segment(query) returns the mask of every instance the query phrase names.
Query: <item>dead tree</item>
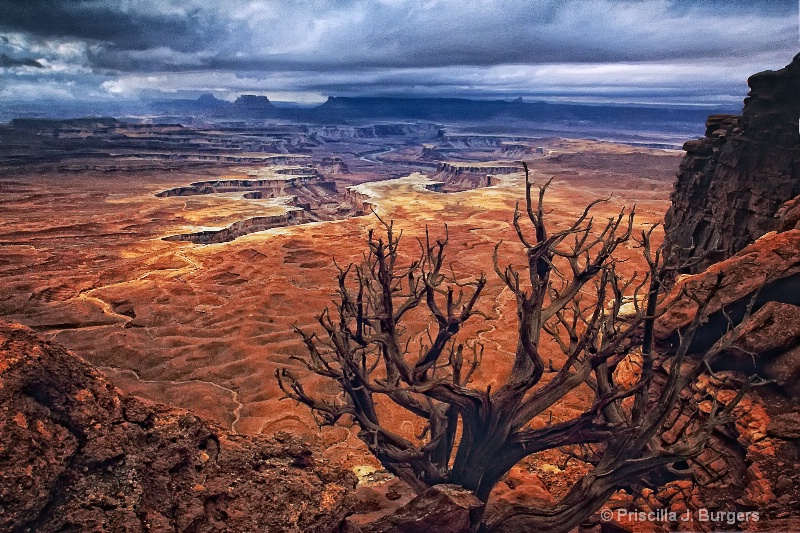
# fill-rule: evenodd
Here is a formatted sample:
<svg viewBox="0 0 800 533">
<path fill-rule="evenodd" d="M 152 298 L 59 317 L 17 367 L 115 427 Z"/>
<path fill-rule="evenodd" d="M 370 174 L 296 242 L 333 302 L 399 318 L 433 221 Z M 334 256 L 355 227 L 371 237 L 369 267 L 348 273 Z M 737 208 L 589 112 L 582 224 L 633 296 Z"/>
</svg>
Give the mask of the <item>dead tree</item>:
<svg viewBox="0 0 800 533">
<path fill-rule="evenodd" d="M 551 232 L 543 202 L 549 182 L 535 191 L 526 167 L 525 209 L 516 208 L 512 227 L 525 251 L 525 267 L 500 266 L 498 242 L 494 256 L 494 271 L 517 299 L 517 345 L 506 382 L 496 388 L 475 386 L 471 380 L 485 352 L 480 343 L 458 337 L 465 322 L 482 313 L 475 307 L 487 283 L 484 275 L 464 284 L 446 269 L 445 254 L 448 238 L 420 240 L 420 258 L 402 267 L 398 265 L 400 240 L 391 223 L 382 222 L 385 236 L 370 232 L 363 262 L 339 269 L 337 295 L 333 311 L 326 309 L 318 318 L 322 333 L 298 330 L 310 355 L 300 360 L 312 372 L 336 382 L 342 394 L 327 398 L 313 397 L 287 368 L 276 373 L 285 395 L 309 406 L 320 425 L 334 424 L 343 416 L 351 417 L 360 429 L 359 436 L 383 466 L 419 492 L 439 483 L 457 484 L 475 493 L 484 503 L 499 480 L 522 459 L 546 450 L 589 449 L 591 453 L 581 458 L 592 467 L 563 498 L 548 508 L 511 507 L 482 521 L 483 530 L 502 530 L 519 522 L 531 530 L 568 531 L 601 507 L 614 492 L 658 467 L 699 455 L 714 427 L 727 421 L 743 392 L 702 419 L 680 417 L 688 409 L 685 390 L 708 365 L 688 364 L 687 353 L 692 334 L 703 320 L 705 304 L 716 289 L 708 286 L 698 312 L 675 354 L 654 354 L 652 328 L 660 291 L 659 251 L 651 248 L 652 229 L 634 235 L 634 213 L 623 211 L 599 226 L 592 217 L 593 201 L 569 227 Z M 406 438 L 384 423 L 380 411 L 386 400 L 424 421 L 424 431 L 415 439 Z M 556 423 L 546 418 L 556 403 L 584 385 L 593 392 L 593 399 L 580 416 Z M 622 244 L 637 242 L 648 267 L 627 280 L 620 275 L 614 253 Z M 403 319 L 416 307 L 430 314 L 433 326 L 421 334 L 405 329 Z M 632 384 L 617 380 L 615 370 L 624 359 L 632 357 L 641 368 Z M 546 336 L 562 351 L 560 370 L 545 362 L 555 358 L 542 344 Z M 660 434 L 683 418 L 679 440 L 667 446 Z M 722 341 L 705 356 L 711 359 L 724 348 Z M 418 350 L 410 342 L 423 337 Z"/>
</svg>

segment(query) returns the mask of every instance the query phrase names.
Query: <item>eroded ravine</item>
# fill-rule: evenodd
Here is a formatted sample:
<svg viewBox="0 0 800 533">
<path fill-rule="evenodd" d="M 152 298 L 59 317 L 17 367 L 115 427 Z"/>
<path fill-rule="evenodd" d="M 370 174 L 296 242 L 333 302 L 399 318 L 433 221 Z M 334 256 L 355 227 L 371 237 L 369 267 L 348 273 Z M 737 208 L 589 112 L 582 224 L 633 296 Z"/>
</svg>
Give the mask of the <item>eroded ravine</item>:
<svg viewBox="0 0 800 533">
<path fill-rule="evenodd" d="M 102 313 L 110 317 L 119 319 L 119 323 L 98 325 L 88 327 L 124 327 L 134 319 L 134 317 L 115 311 L 113 305 L 99 297 L 91 295 L 93 293 L 135 283 L 146 279 L 154 274 L 165 273 L 169 272 L 177 276 L 188 274 L 193 274 L 202 268 L 201 264 L 187 256 L 185 250 L 181 249 L 171 254 L 186 262 L 186 266 L 181 268 L 173 269 L 158 269 L 145 271 L 144 273 L 133 279 L 120 281 L 90 288 L 82 290 L 74 299 L 82 300 L 93 303 L 100 307 Z"/>
<path fill-rule="evenodd" d="M 362 216 L 369 213 L 369 194 L 360 191 L 382 182 L 370 182 L 341 191 L 337 189 L 336 182 L 326 178 L 312 167 L 287 167 L 264 170 L 270 177 L 252 179 L 234 178 L 197 182 L 159 192 L 155 195 L 161 198 L 193 196 L 238 195 L 245 201 L 266 200 L 269 213 L 236 221 L 222 228 L 206 229 L 166 236 L 163 240 L 190 242 L 197 244 L 217 244 L 232 241 L 242 236 L 276 228 Z M 428 191 L 439 193 L 455 193 L 499 184 L 520 171 L 518 163 L 493 162 L 489 163 L 440 163 L 436 171 L 429 176 L 415 173 L 403 179 L 419 176 L 426 178 L 419 184 Z M 394 150 L 388 149 L 379 153 L 387 153 Z M 275 208 L 282 212 L 274 213 Z"/>
<path fill-rule="evenodd" d="M 233 419 L 230 425 L 230 432 L 236 433 L 236 425 L 239 421 L 241 416 L 241 411 L 244 406 L 239 400 L 239 392 L 211 381 L 194 379 L 184 380 L 162 380 L 142 379 L 136 371 L 129 369 L 125 369 L 114 367 L 102 366 L 97 369 L 113 377 L 126 374 L 133 377 L 136 382 L 144 384 L 164 384 L 177 386 L 191 384 L 205 385 L 222 391 L 231 395 L 231 400 L 236 406 L 232 411 Z"/>
</svg>

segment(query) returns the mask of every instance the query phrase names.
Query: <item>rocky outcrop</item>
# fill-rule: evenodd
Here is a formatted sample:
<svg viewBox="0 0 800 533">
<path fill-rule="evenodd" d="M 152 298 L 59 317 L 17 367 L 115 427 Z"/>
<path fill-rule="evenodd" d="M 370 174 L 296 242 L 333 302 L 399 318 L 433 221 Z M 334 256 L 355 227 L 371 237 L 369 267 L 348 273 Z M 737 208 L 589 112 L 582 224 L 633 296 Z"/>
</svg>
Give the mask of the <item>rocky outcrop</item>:
<svg viewBox="0 0 800 533">
<path fill-rule="evenodd" d="M 714 409 L 714 401 L 731 399 L 749 376 L 757 375 L 769 381 L 745 394 L 730 423 L 716 431 L 708 445 L 693 461 L 693 477 L 699 482 L 681 495 L 670 488 L 648 495 L 648 505 L 653 509 L 667 507 L 757 510 L 760 529 L 767 531 L 795 531 L 800 524 L 800 481 L 796 448 L 800 432 L 800 281 L 800 230 L 793 229 L 782 233 L 769 233 L 727 260 L 712 266 L 702 273 L 680 279 L 665 302 L 663 312 L 656 322 L 656 335 L 663 342 L 668 342 L 690 323 L 698 311 L 698 301 L 708 300 L 712 286 L 719 286 L 708 302 L 709 317 L 696 333 L 690 352 L 693 361 L 686 366 L 696 365 L 701 355 L 733 326 L 740 325 L 732 344 L 710 363 L 713 374 L 701 377 L 691 390 L 702 412 L 709 413 Z M 754 311 L 747 317 L 746 308 L 752 301 Z"/>
<path fill-rule="evenodd" d="M 501 142 L 500 150 L 505 156 L 509 157 L 513 156 L 521 158 L 528 158 L 538 156 L 542 156 L 546 154 L 546 149 L 542 146 L 535 146 L 528 142 L 517 142 L 510 141 L 506 142 Z"/>
<path fill-rule="evenodd" d="M 536 141 L 532 138 L 485 134 L 474 134 L 452 133 L 443 132 L 439 135 L 442 144 L 453 148 L 466 149 L 493 149 L 502 148 L 506 145 L 512 143 L 528 143 Z"/>
<path fill-rule="evenodd" d="M 338 156 L 324 156 L 319 164 L 319 168 L 323 175 L 345 174 L 349 174 L 350 171 L 346 163 Z"/>
<path fill-rule="evenodd" d="M 350 495 L 357 479 L 351 473 L 318 460 L 310 447 L 283 433 L 272 438 L 239 436 L 187 412 L 121 394 L 99 371 L 59 346 L 40 340 L 26 327 L 0 322 L 0 531 L 131 531 L 327 532 L 336 530 L 352 504 Z"/>
<path fill-rule="evenodd" d="M 707 318 L 694 335 L 690 351 L 701 353 L 710 347 L 733 325 L 737 325 L 745 318 L 747 307 L 754 298 L 752 313 L 736 344 L 737 348 L 723 361 L 723 366 L 776 379 L 778 384 L 786 387 L 786 392 L 793 395 L 800 393 L 800 388 L 793 386 L 795 376 L 800 377 L 800 357 L 793 355 L 792 349 L 800 343 L 800 328 L 792 326 L 800 317 L 800 230 L 795 229 L 781 233 L 770 233 L 730 258 L 712 266 L 702 273 L 681 278 L 666 298 L 662 312 L 655 324 L 655 337 L 666 342 L 675 342 L 678 335 L 691 323 L 699 308 L 699 301 L 707 300 L 713 287 L 717 286 L 706 307 Z"/>
<path fill-rule="evenodd" d="M 457 192 L 495 185 L 497 181 L 494 175 L 507 175 L 521 172 L 521 166 L 515 162 L 492 162 L 482 163 L 472 162 L 468 163 L 452 162 L 438 162 L 436 172 L 429 174 L 429 178 L 444 184 L 441 192 Z"/>
<path fill-rule="evenodd" d="M 345 199 L 353 208 L 361 210 L 366 213 L 369 212 L 376 207 L 375 200 L 373 196 L 363 189 L 365 188 L 358 186 L 351 186 L 346 189 L 345 194 Z"/>
<path fill-rule="evenodd" d="M 422 145 L 422 150 L 419 157 L 424 160 L 429 161 L 440 161 L 445 157 L 436 144 L 431 143 L 427 143 Z"/>
<path fill-rule="evenodd" d="M 212 194 L 258 189 L 262 192 L 272 193 L 273 197 L 287 194 L 285 190 L 299 187 L 304 185 L 324 183 L 320 176 L 306 173 L 288 178 L 264 179 L 231 179 L 196 182 L 189 185 L 170 189 L 157 193 L 156 197 L 167 197 Z"/>
<path fill-rule="evenodd" d="M 728 258 L 769 231 L 776 229 L 776 214 L 782 204 L 800 194 L 800 135 L 797 130 L 800 113 L 800 54 L 786 67 L 778 71 L 767 71 L 751 76 L 748 81 L 750 92 L 746 99 L 742 116 L 728 115 L 713 115 L 708 118 L 705 138 L 685 143 L 686 156 L 682 161 L 672 197 L 672 205 L 665 219 L 665 229 L 669 243 L 664 257 L 670 264 L 680 266 L 694 258 L 695 262 L 681 271 L 693 273 L 701 271 L 712 263 Z"/>
<path fill-rule="evenodd" d="M 687 370 L 698 364 L 701 356 L 734 326 L 739 326 L 730 345 L 709 363 L 713 374 L 702 375 L 689 390 L 702 413 L 712 413 L 716 402 L 724 403 L 733 398 L 749 377 L 757 375 L 770 381 L 745 393 L 730 422 L 716 429 L 705 449 L 689 463 L 695 483 L 685 480 L 674 482 L 659 490 L 643 492 L 644 502 L 636 501 L 640 508 L 700 509 L 750 510 L 759 512 L 758 529 L 768 531 L 795 531 L 800 523 L 800 463 L 797 459 L 797 440 L 800 435 L 800 292 L 800 230 L 794 229 L 781 233 L 769 233 L 727 260 L 713 265 L 701 273 L 680 278 L 665 301 L 656 324 L 656 336 L 666 352 L 677 343 L 677 337 L 692 321 L 699 309 L 698 301 L 708 301 L 706 312 L 710 314 L 696 333 L 689 351 L 690 360 L 685 363 Z M 682 425 L 677 423 L 663 436 L 669 443 L 681 438 Z M 753 309 L 748 317 L 746 310 L 752 301 Z"/>
<path fill-rule="evenodd" d="M 437 167 L 437 173 L 441 173 L 447 176 L 457 177 L 467 174 L 485 175 L 490 174 L 511 174 L 521 172 L 522 169 L 519 163 L 513 162 L 466 163 L 452 162 L 440 162 Z"/>
<path fill-rule="evenodd" d="M 483 504 L 473 493 L 457 485 L 435 485 L 413 499 L 407 504 L 388 516 L 362 526 L 349 523 L 345 529 L 345 533 L 462 533 L 470 531 L 471 523 L 482 512 Z"/>
<path fill-rule="evenodd" d="M 751 316 L 744 325 L 731 350 L 728 365 L 748 369 L 755 366 L 755 371 L 772 380 L 792 397 L 800 399 L 800 306 L 771 301 Z"/>
<path fill-rule="evenodd" d="M 174 235 L 162 238 L 166 241 L 192 242 L 196 244 L 217 244 L 232 241 L 242 236 L 270 229 L 305 223 L 310 220 L 308 210 L 291 210 L 279 215 L 254 217 L 236 222 L 225 228 L 218 230 L 208 230 L 192 233 Z"/>
<path fill-rule="evenodd" d="M 285 226 L 330 220 L 339 220 L 364 214 L 364 210 L 353 203 L 346 193 L 338 193 L 335 181 L 326 179 L 312 168 L 295 167 L 277 170 L 282 176 L 263 179 L 225 179 L 196 182 L 189 185 L 170 189 L 157 193 L 157 197 L 164 197 L 240 193 L 245 200 L 275 199 L 270 204 L 274 207 L 280 205 L 286 210 L 283 214 L 253 217 L 235 222 L 226 227 L 168 236 L 162 240 L 191 242 L 199 244 L 212 244 L 228 242 L 248 234 Z"/>
<path fill-rule="evenodd" d="M 671 264 L 692 275 L 678 277 L 657 318 L 655 332 L 663 350 L 673 348 L 700 309 L 699 302 L 706 301 L 706 317 L 693 337 L 687 366 L 697 365 L 701 357 L 734 326 L 739 326 L 729 346 L 709 363 L 714 374 L 702 377 L 691 389 L 702 413 L 712 413 L 715 401 L 730 399 L 748 378 L 756 375 L 768 380 L 745 394 L 730 423 L 716 431 L 705 450 L 690 463 L 695 485 L 682 480 L 658 492 L 648 493 L 641 508 L 756 510 L 759 514 L 758 530 L 796 530 L 800 522 L 800 498 L 797 453 L 800 413 L 800 215 L 800 138 L 797 121 L 800 116 L 800 54 L 783 70 L 754 75 L 748 80 L 751 90 L 742 116 L 716 115 L 709 117 L 705 139 L 687 142 L 665 227 L 669 243 L 664 257 Z"/>
</svg>

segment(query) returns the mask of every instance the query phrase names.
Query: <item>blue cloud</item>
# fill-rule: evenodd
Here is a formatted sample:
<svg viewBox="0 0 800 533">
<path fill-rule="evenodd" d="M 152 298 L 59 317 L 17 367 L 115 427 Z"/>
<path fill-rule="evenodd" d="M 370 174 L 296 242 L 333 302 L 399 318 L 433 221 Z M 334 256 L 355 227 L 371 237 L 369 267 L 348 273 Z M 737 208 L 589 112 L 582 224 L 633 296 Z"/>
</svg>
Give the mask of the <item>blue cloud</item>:
<svg viewBox="0 0 800 533">
<path fill-rule="evenodd" d="M 532 94 L 561 87 L 600 90 L 609 84 L 608 71 L 597 67 L 604 65 L 639 65 L 628 84 L 615 78 L 609 81 L 613 87 L 691 89 L 693 73 L 706 71 L 720 74 L 716 87 L 741 87 L 744 69 L 780 68 L 798 49 L 797 4 L 792 0 L 779 1 L 711 0 L 539 0 L 504 0 L 467 2 L 452 0 L 340 0 L 229 0 L 223 3 L 200 0 L 135 0 L 131 2 L 92 0 L 3 0 L 0 12 L 0 34 L 14 37 L 19 45 L 9 57 L 52 61 L 73 62 L 76 94 L 87 84 L 105 83 L 122 95 L 127 91 L 159 91 L 157 84 L 147 87 L 146 76 L 158 73 L 162 91 L 197 91 L 197 82 L 181 86 L 181 81 L 202 77 L 221 81 L 214 89 L 225 92 L 251 91 L 326 91 L 350 94 L 359 91 L 457 94 Z M 532 67 L 554 66 L 570 79 L 551 82 L 541 77 L 529 81 L 481 76 L 482 69 L 490 73 L 513 71 L 513 65 Z M 71 43 L 84 51 L 79 57 L 63 58 L 53 42 Z M 669 66 L 670 79 L 659 66 Z M 588 68 L 568 70 L 569 65 Z"/>
</svg>

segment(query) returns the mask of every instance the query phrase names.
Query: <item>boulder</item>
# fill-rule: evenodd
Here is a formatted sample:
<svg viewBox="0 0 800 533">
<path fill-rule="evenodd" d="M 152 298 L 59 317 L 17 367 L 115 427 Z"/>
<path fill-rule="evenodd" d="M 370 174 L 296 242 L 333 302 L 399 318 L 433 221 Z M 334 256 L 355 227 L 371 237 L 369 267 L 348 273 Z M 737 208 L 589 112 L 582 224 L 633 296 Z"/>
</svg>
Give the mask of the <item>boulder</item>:
<svg viewBox="0 0 800 533">
<path fill-rule="evenodd" d="M 777 437 L 783 439 L 800 439 L 800 412 L 795 411 L 771 417 L 767 429 L 767 433 L 771 436 Z"/>
<path fill-rule="evenodd" d="M 784 205 L 776 212 L 776 217 L 778 220 L 777 231 L 780 232 L 788 231 L 794 229 L 800 229 L 800 195 L 782 204 Z"/>
<path fill-rule="evenodd" d="M 800 230 L 791 230 L 781 233 L 773 233 L 764 236 L 729 259 L 713 265 L 702 273 L 680 278 L 661 306 L 662 313 L 656 321 L 655 328 L 656 337 L 662 340 L 672 338 L 692 322 L 699 306 L 690 294 L 702 300 L 707 297 L 718 276 L 722 275 L 721 285 L 705 310 L 711 317 L 696 336 L 697 349 L 707 348 L 716 341 L 728 326 L 727 319 L 720 311 L 724 308 L 734 324 L 741 321 L 750 298 L 759 289 L 759 295 L 754 310 L 758 311 L 766 303 L 772 301 L 800 305 Z"/>
<path fill-rule="evenodd" d="M 782 353 L 767 361 L 763 365 L 763 370 L 764 376 L 772 380 L 778 385 L 794 399 L 800 399 L 800 344 L 792 349 Z"/>
<path fill-rule="evenodd" d="M 554 498 L 542 481 L 537 475 L 521 465 L 515 465 L 501 482 L 493 490 L 487 506 L 487 514 L 494 514 L 511 505 L 520 504 L 546 506 L 554 504 Z"/>
<path fill-rule="evenodd" d="M 482 512 L 483 504 L 473 493 L 456 485 L 436 485 L 419 495 L 392 514 L 371 523 L 360 526 L 350 526 L 349 531 L 365 533 L 465 533 L 470 531 L 472 520 Z"/>
<path fill-rule="evenodd" d="M 96 369 L 62 347 L 42 340 L 24 326 L 0 322 L 0 487 L 0 531 L 216 531 L 328 532 L 336 530 L 352 505 L 351 494 L 356 482 L 354 474 L 318 460 L 312 448 L 284 433 L 271 438 L 235 435 L 191 413 L 122 394 Z"/>
<path fill-rule="evenodd" d="M 745 357 L 755 357 L 768 358 L 785 352 L 800 343 L 800 307 L 793 305 L 773 301 L 767 303 L 750 317 L 739 333 L 731 351 Z"/>
</svg>

